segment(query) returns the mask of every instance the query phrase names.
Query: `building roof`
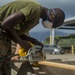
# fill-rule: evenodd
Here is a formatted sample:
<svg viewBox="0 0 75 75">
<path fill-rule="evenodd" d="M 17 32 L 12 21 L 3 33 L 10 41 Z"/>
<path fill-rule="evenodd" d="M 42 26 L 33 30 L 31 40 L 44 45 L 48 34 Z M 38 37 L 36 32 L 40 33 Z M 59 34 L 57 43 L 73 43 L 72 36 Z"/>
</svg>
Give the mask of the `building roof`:
<svg viewBox="0 0 75 75">
<path fill-rule="evenodd" d="M 69 25 L 74 24 L 75 24 L 75 17 L 73 17 L 71 18 L 65 19 L 64 23 L 62 24 L 67 26 Z"/>
<path fill-rule="evenodd" d="M 64 24 L 63 22 L 62 26 L 56 28 L 59 29 L 64 29 L 75 30 L 75 17 L 70 17 L 72 18 L 65 19 Z"/>
</svg>

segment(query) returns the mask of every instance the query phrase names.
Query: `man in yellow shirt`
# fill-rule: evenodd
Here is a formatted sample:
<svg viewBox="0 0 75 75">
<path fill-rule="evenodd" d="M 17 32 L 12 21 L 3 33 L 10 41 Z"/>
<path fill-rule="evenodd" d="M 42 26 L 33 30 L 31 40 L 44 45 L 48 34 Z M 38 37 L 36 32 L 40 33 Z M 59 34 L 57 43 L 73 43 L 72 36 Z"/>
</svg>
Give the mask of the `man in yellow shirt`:
<svg viewBox="0 0 75 75">
<path fill-rule="evenodd" d="M 39 22 L 40 17 L 42 20 L 42 24 L 43 26 L 48 28 L 52 27 L 55 28 L 63 24 L 65 17 L 65 16 L 64 12 L 60 9 L 59 8 L 49 9 L 44 7 L 38 3 L 30 0 L 22 0 L 20 1 L 16 1 L 12 2 L 0 7 L 0 33 L 3 35 L 1 36 L 0 37 L 4 39 L 3 41 L 1 38 L 0 42 L 1 46 L 0 47 L 0 52 L 1 50 L 0 55 L 2 57 L 4 57 L 9 54 L 8 53 L 10 50 L 11 52 L 10 48 L 11 44 L 10 43 L 10 39 L 17 43 L 23 48 L 27 51 L 28 51 L 31 46 L 30 43 L 26 42 L 29 41 L 34 44 L 37 45 L 39 45 L 43 47 L 43 44 L 37 40 L 33 38 L 26 36 L 25 33 L 26 33 L 31 29 L 36 26 Z M 5 43 L 2 43 L 3 42 Z"/>
</svg>

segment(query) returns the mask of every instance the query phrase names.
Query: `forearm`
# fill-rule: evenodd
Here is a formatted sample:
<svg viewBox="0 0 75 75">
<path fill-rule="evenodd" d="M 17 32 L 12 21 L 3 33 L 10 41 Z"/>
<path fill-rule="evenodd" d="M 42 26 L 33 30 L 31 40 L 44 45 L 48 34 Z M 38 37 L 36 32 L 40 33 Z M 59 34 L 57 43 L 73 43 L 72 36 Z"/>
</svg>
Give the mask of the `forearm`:
<svg viewBox="0 0 75 75">
<path fill-rule="evenodd" d="M 19 36 L 14 29 L 9 30 L 11 31 L 7 31 L 7 32 L 12 40 L 17 43 L 21 45 L 22 45 L 22 41 L 23 41 Z"/>
<path fill-rule="evenodd" d="M 21 37 L 22 39 L 30 42 L 35 45 L 39 45 L 43 47 L 44 45 L 39 41 L 38 40 L 28 36 L 24 34 L 25 35 L 21 35 Z"/>
<path fill-rule="evenodd" d="M 36 43 L 34 42 L 38 40 L 31 37 L 24 34 L 24 35 L 19 36 L 24 40 L 28 41 L 34 44 Z"/>
<path fill-rule="evenodd" d="M 27 41 L 20 38 L 20 37 L 16 32 L 14 29 L 11 29 L 8 31 L 7 32 L 13 41 L 17 43 L 23 48 L 25 49 L 28 45 L 29 46 Z"/>
</svg>

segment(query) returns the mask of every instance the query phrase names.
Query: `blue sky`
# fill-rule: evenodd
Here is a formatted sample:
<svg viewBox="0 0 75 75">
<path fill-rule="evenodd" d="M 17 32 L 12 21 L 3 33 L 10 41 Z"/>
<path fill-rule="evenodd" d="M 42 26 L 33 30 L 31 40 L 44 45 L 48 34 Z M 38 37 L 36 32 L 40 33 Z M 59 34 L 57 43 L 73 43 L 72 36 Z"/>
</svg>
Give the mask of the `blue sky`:
<svg viewBox="0 0 75 75">
<path fill-rule="evenodd" d="M 55 8 L 59 7 L 60 8 L 64 11 L 66 15 L 66 19 L 69 18 L 74 17 L 75 15 L 75 0 L 34 0 L 38 2 L 43 6 L 44 6 L 48 8 Z M 41 23 L 41 20 L 39 20 L 39 24 L 30 31 L 43 31 L 47 30 L 45 27 L 44 29 Z M 14 0 L 0 0 L 0 6 L 1 6 L 12 1 L 16 1 Z M 69 31 L 65 30 L 63 31 L 68 32 Z M 71 29 L 70 32 L 72 32 Z M 60 30 L 62 31 L 64 30 Z"/>
</svg>

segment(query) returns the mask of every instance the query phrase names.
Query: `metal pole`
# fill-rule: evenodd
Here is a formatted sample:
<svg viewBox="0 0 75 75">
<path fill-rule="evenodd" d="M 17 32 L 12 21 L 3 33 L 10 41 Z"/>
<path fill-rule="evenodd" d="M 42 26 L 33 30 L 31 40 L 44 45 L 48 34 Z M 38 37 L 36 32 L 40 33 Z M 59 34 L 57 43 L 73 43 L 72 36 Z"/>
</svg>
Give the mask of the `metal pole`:
<svg viewBox="0 0 75 75">
<path fill-rule="evenodd" d="M 52 45 L 52 29 L 50 29 L 50 45 Z"/>
<path fill-rule="evenodd" d="M 54 41 L 55 35 L 55 30 L 56 29 L 52 28 L 52 45 L 54 45 Z"/>
<path fill-rule="evenodd" d="M 72 54 L 74 54 L 74 46 L 72 45 L 71 49 L 72 47 Z"/>
</svg>

